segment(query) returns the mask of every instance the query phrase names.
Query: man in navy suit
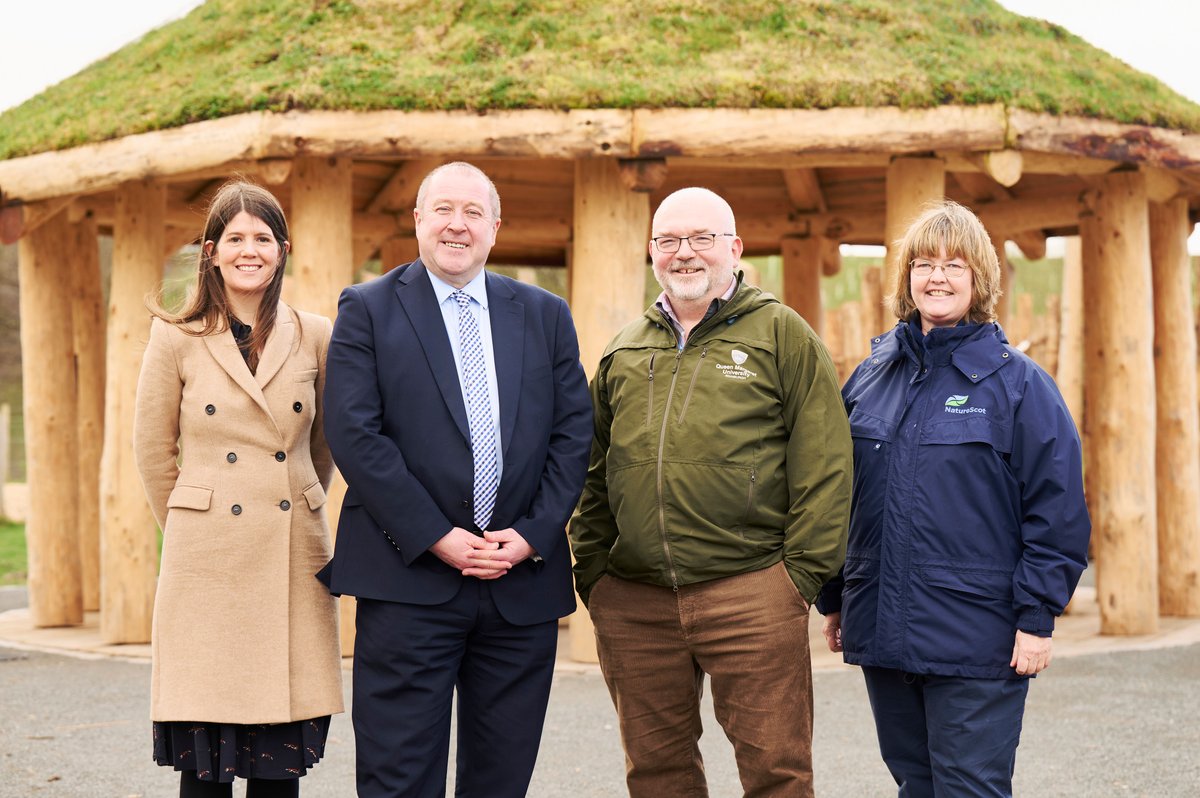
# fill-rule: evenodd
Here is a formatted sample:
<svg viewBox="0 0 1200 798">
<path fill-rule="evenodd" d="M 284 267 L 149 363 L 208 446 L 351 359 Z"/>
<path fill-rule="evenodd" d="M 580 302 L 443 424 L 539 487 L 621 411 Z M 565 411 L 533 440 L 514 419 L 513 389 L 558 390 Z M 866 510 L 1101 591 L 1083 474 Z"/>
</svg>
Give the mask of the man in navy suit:
<svg viewBox="0 0 1200 798">
<path fill-rule="evenodd" d="M 555 658 L 558 619 L 575 610 L 565 526 L 583 487 L 592 432 L 591 406 L 573 324 L 565 301 L 543 290 L 485 271 L 484 266 L 500 226 L 500 201 L 494 185 L 476 166 L 453 162 L 432 171 L 421 184 L 414 213 L 420 258 L 376 280 L 344 289 L 328 355 L 323 426 L 336 462 L 349 486 L 340 518 L 334 557 L 318 576 L 336 594 L 357 595 L 353 711 L 359 796 L 440 796 L 445 794 L 452 696 L 458 696 L 457 796 L 525 796 L 538 750 Z"/>
</svg>

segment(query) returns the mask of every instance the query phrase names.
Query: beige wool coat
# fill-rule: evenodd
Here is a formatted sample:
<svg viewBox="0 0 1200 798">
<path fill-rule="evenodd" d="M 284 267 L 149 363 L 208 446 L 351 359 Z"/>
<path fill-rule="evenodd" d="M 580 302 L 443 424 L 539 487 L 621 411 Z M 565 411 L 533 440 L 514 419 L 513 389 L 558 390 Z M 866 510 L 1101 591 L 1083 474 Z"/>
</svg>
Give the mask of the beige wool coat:
<svg viewBox="0 0 1200 798">
<path fill-rule="evenodd" d="M 332 556 L 324 506 L 333 464 L 322 430 L 321 403 L 331 324 L 325 317 L 295 311 L 281 303 L 274 331 L 266 342 L 256 374 L 251 374 L 229 330 L 199 337 L 155 318 L 138 383 L 134 443 L 136 460 L 150 505 L 164 535 L 153 621 L 151 716 L 153 720 L 240 723 L 281 723 L 342 712 L 341 666 L 335 600 L 314 575 Z"/>
</svg>

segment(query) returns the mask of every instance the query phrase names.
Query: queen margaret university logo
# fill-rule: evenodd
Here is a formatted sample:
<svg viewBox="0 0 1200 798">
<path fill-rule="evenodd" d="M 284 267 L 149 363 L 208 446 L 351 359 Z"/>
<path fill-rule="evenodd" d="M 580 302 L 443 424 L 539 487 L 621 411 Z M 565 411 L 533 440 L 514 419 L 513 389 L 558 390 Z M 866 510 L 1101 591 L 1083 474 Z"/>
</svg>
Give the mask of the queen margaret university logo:
<svg viewBox="0 0 1200 798">
<path fill-rule="evenodd" d="M 733 365 L 717 363 L 716 368 L 727 378 L 742 381 L 752 378 L 757 377 L 757 373 L 746 368 L 744 364 L 748 361 L 749 355 L 744 351 L 735 348 L 731 350 L 730 355 Z"/>
</svg>

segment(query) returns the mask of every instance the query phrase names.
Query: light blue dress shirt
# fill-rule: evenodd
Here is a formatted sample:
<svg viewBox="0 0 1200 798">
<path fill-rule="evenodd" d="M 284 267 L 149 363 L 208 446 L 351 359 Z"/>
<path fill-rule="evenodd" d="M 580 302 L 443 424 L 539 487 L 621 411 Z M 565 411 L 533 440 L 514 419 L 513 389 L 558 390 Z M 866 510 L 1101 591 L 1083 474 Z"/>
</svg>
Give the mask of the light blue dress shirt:
<svg viewBox="0 0 1200 798">
<path fill-rule="evenodd" d="M 479 328 L 487 376 L 490 406 L 497 450 L 497 484 L 503 476 L 503 452 L 500 425 L 497 378 L 484 269 L 462 289 L 473 299 L 468 308 L 475 317 Z M 458 324 L 459 305 L 450 297 L 457 289 L 439 278 L 426 268 L 431 283 L 439 304 L 455 361 L 465 408 L 469 405 L 466 393 Z"/>
</svg>

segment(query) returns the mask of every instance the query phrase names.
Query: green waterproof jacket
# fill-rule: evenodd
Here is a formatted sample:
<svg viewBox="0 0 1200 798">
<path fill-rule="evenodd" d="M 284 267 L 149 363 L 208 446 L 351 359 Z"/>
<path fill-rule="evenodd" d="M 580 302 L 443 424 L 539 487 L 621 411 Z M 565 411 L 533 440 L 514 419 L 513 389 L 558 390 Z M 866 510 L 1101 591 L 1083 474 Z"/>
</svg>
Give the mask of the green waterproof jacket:
<svg viewBox="0 0 1200 798">
<path fill-rule="evenodd" d="M 675 329 L 656 305 L 621 331 L 607 347 L 592 382 L 595 430 L 589 470 L 580 504 L 570 526 L 577 591 L 586 605 L 593 585 L 606 573 L 629 580 L 676 587 L 763 569 L 783 560 L 801 595 L 811 603 L 821 586 L 838 572 L 844 559 L 850 500 L 852 459 L 851 436 L 829 352 L 800 315 L 757 288 L 742 284 L 714 315 L 694 327 L 681 350 Z"/>
</svg>

